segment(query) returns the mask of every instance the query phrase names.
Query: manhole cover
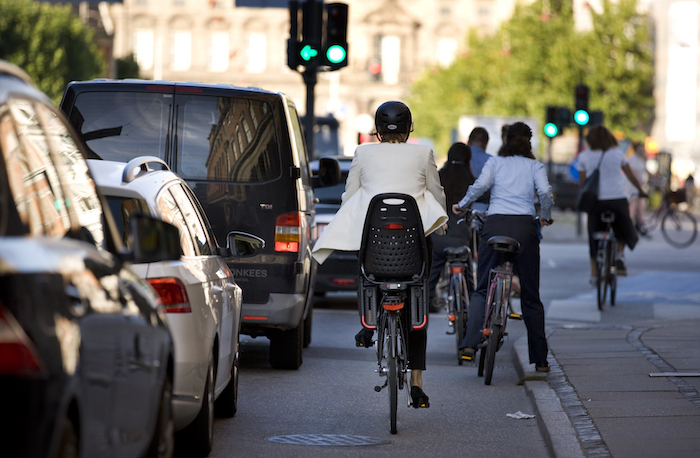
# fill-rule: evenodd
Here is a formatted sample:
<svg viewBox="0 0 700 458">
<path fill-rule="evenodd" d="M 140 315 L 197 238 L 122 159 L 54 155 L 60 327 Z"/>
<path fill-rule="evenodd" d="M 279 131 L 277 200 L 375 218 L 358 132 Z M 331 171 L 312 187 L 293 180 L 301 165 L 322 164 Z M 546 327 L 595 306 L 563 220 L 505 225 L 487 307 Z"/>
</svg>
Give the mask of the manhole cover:
<svg viewBox="0 0 700 458">
<path fill-rule="evenodd" d="M 367 436 L 332 434 L 297 434 L 295 435 L 286 435 L 267 437 L 266 440 L 281 443 L 295 445 L 328 446 L 362 446 L 387 444 L 391 442 L 381 439 Z"/>
</svg>

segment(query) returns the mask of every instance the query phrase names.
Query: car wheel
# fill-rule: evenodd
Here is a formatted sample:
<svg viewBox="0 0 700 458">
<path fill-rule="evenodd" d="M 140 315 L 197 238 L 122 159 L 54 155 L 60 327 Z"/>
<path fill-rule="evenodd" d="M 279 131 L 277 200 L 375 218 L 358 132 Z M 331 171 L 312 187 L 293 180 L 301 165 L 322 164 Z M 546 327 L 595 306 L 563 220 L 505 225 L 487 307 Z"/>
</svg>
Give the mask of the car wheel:
<svg viewBox="0 0 700 458">
<path fill-rule="evenodd" d="M 146 455 L 149 458 L 169 458 L 173 456 L 174 448 L 174 423 L 171 404 L 172 396 L 172 382 L 170 376 L 166 374 L 161 396 L 156 424 L 152 440 Z"/>
<path fill-rule="evenodd" d="M 77 432 L 74 423 L 70 418 L 66 417 L 63 422 L 63 429 L 61 435 L 57 456 L 60 458 L 78 458 L 79 454 L 79 444 Z"/>
<path fill-rule="evenodd" d="M 239 343 L 237 343 L 233 364 L 231 371 L 231 378 L 227 386 L 217 399 L 215 403 L 216 415 L 220 417 L 230 418 L 234 416 L 237 410 L 237 402 L 238 384 L 239 378 L 238 374 L 239 370 Z"/>
<path fill-rule="evenodd" d="M 214 402 L 214 379 L 213 364 L 210 362 L 207 372 L 207 377 L 204 388 L 202 405 L 199 413 L 193 422 L 176 435 L 176 444 L 177 448 L 186 450 L 190 455 L 201 456 L 208 456 L 211 451 L 213 442 Z"/>
<path fill-rule="evenodd" d="M 270 333 L 270 353 L 269 362 L 273 368 L 280 369 L 296 370 L 302 365 L 302 355 L 304 327 L 304 320 L 302 320 L 299 325 L 295 328 L 287 330 L 275 330 Z"/>
</svg>

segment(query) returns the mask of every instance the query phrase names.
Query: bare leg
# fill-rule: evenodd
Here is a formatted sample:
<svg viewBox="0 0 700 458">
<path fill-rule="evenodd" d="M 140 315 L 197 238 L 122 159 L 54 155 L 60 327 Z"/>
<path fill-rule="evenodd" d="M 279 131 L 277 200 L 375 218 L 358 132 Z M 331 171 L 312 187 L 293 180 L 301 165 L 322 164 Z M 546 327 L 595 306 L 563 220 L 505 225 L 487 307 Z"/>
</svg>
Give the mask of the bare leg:
<svg viewBox="0 0 700 458">
<path fill-rule="evenodd" d="M 422 370 L 411 369 L 411 373 L 410 380 L 410 385 L 413 386 L 417 386 L 422 389 Z"/>
</svg>

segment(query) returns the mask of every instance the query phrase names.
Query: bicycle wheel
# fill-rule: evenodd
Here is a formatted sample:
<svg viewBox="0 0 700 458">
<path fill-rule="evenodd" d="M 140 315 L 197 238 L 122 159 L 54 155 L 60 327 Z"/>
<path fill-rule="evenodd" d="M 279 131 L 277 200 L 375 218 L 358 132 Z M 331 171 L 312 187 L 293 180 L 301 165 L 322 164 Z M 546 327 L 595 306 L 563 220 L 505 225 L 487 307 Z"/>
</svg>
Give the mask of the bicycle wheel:
<svg viewBox="0 0 700 458">
<path fill-rule="evenodd" d="M 461 274 L 456 274 L 453 279 L 455 286 L 453 293 L 454 301 L 455 327 L 456 341 L 457 349 L 459 349 L 466 332 L 467 313 L 465 309 L 467 303 L 465 300 L 465 293 L 464 289 L 465 285 L 464 278 Z M 462 365 L 462 360 L 460 359 L 458 364 Z"/>
<path fill-rule="evenodd" d="M 689 212 L 670 209 L 663 217 L 661 221 L 661 232 L 667 242 L 671 245 L 678 248 L 683 248 L 692 244 L 695 240 L 697 236 L 697 223 L 694 217 Z"/>
<path fill-rule="evenodd" d="M 480 354 L 478 368 L 478 376 L 481 377 L 484 375 L 485 364 L 486 354 L 486 348 L 482 347 L 481 351 L 480 349 Z"/>
<path fill-rule="evenodd" d="M 389 367 L 388 382 L 391 425 L 390 433 L 397 434 L 397 416 L 398 394 L 398 343 L 397 334 L 398 330 L 396 313 L 391 313 L 389 324 L 389 330 L 387 338 L 387 356 Z"/>
<path fill-rule="evenodd" d="M 599 311 L 603 311 L 605 303 L 605 269 L 606 259 L 605 261 L 606 253 L 606 243 L 600 239 L 598 242 L 598 251 L 596 257 L 597 292 L 597 303 Z"/>
<path fill-rule="evenodd" d="M 495 361 L 495 355 L 498 349 L 500 339 L 501 325 L 501 315 L 503 296 L 503 280 L 499 279 L 497 282 L 493 307 L 491 311 L 489 330 L 489 334 L 487 338 L 486 347 L 484 380 L 486 385 L 490 385 L 491 383 Z"/>
<path fill-rule="evenodd" d="M 612 265 L 611 266 L 608 272 L 608 283 L 610 290 L 610 301 L 611 307 L 615 305 L 616 296 L 617 278 L 617 273 L 616 266 Z M 609 244 L 609 259 L 614 259 L 617 251 L 617 243 L 614 241 Z"/>
</svg>

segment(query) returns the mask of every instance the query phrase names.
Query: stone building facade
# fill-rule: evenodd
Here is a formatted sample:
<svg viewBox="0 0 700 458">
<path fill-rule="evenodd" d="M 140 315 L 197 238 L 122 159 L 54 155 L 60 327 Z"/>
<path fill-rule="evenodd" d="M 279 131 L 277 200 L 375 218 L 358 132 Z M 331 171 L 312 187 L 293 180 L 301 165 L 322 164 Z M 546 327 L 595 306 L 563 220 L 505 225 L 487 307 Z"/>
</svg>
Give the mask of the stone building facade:
<svg viewBox="0 0 700 458">
<path fill-rule="evenodd" d="M 253 86 L 286 93 L 295 100 L 300 112 L 305 112 L 306 90 L 301 75 L 287 67 L 286 43 L 289 36 L 289 13 L 287 8 L 237 6 L 236 0 L 125 0 L 111 6 L 111 16 L 114 23 L 114 58 L 122 58 L 133 52 L 140 65 L 142 78 L 233 84 L 239 86 Z M 342 142 L 349 150 L 357 139 L 356 119 L 363 114 L 373 114 L 377 106 L 387 100 L 406 98 L 413 81 L 429 68 L 440 65 L 448 66 L 459 53 L 465 52 L 466 33 L 472 28 L 483 34 L 495 31 L 500 22 L 511 15 L 516 0 L 343 0 L 349 7 L 348 33 L 349 65 L 339 71 L 320 73 L 316 87 L 315 115 L 332 114 L 341 121 Z M 381 64 L 381 73 L 374 75 L 369 70 L 372 64 Z"/>
</svg>

